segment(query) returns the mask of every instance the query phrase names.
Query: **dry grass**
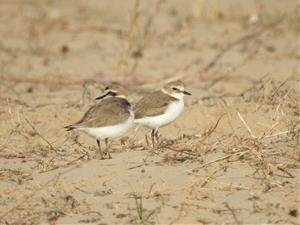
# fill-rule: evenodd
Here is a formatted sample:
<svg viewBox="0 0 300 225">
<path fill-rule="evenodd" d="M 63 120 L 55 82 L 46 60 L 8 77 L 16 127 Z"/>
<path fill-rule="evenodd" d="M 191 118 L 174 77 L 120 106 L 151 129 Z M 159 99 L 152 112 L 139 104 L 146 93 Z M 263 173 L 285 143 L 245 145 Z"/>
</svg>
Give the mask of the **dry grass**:
<svg viewBox="0 0 300 225">
<path fill-rule="evenodd" d="M 128 140 L 121 145 L 115 145 L 114 152 L 120 152 L 126 149 L 133 151 L 147 150 L 161 157 L 160 165 L 173 165 L 185 163 L 192 164 L 196 162 L 201 165 L 195 166 L 187 171 L 190 175 L 197 176 L 199 171 L 217 168 L 204 179 L 200 179 L 198 185 L 203 188 L 212 182 L 218 180 L 218 175 L 220 171 L 225 175 L 228 166 L 238 162 L 248 166 L 255 171 L 248 175 L 254 179 L 264 180 L 265 186 L 263 193 L 279 188 L 284 189 L 287 181 L 279 181 L 278 178 L 295 179 L 295 175 L 291 170 L 300 169 L 299 134 L 299 104 L 297 96 L 297 90 L 290 88 L 289 83 L 295 81 L 293 76 L 281 83 L 276 83 L 269 79 L 261 80 L 252 87 L 236 97 L 239 101 L 248 102 L 251 106 L 255 106 L 254 113 L 264 110 L 271 111 L 272 118 L 269 127 L 259 132 L 252 129 L 245 116 L 237 110 L 235 118 L 246 133 L 236 132 L 227 133 L 217 132 L 223 119 L 231 115 L 225 114 L 218 118 L 210 127 L 200 134 L 184 135 L 175 139 L 164 139 L 157 148 L 153 149 L 147 145 L 136 145 L 134 140 Z M 88 148 L 68 137 L 61 143 L 53 143 L 31 122 L 27 119 L 15 119 L 12 104 L 16 104 L 9 101 L 7 107 L 7 111 L 11 116 L 11 130 L 6 142 L 1 145 L 2 150 L 1 157 L 9 159 L 33 160 L 35 173 L 47 173 L 64 168 L 75 168 L 84 164 L 84 158 L 88 159 L 92 149 Z M 26 218 L 26 223 L 35 223 L 45 216 L 50 224 L 55 224 L 58 219 L 70 213 L 89 214 L 87 206 L 77 208 L 82 204 L 67 193 L 61 193 L 56 185 L 52 186 L 55 181 L 51 180 L 42 185 L 38 184 L 32 187 L 32 191 L 6 212 L 1 213 L 1 219 L 8 218 L 3 221 L 11 220 L 9 224 L 17 224 Z M 23 169 L 11 170 L 2 169 L 0 175 L 2 181 L 15 182 L 20 185 L 27 184 L 32 181 L 33 173 Z M 144 198 L 135 196 L 137 216 L 133 216 L 131 221 L 140 224 L 150 224 L 155 223 L 151 219 L 156 210 L 147 210 L 143 208 L 142 202 Z M 21 214 L 16 217 L 16 213 L 24 211 L 23 205 L 27 205 L 32 197 L 41 199 L 38 207 L 44 207 L 44 213 L 36 212 Z M 38 144 L 31 144 L 25 149 L 15 151 L 9 147 L 10 138 L 27 140 L 36 139 Z M 240 224 L 239 213 L 226 201 L 223 206 L 230 212 L 236 224 Z M 101 215 L 86 219 L 80 222 L 96 222 L 101 220 Z M 232 184 L 231 190 L 242 190 L 250 188 Z M 50 189 L 54 188 L 55 194 L 50 196 L 46 190 L 50 184 Z M 278 130 L 277 127 L 285 127 L 285 130 Z M 162 196 L 165 194 L 157 193 L 156 196 Z M 53 179 L 58 180 L 59 176 Z"/>
<path fill-rule="evenodd" d="M 221 171 L 226 171 L 227 165 L 237 162 L 247 165 L 255 171 L 248 176 L 265 180 L 266 186 L 263 192 L 268 192 L 274 188 L 284 188 L 286 183 L 278 180 L 278 178 L 295 179 L 295 175 L 290 169 L 300 169 L 299 135 L 298 107 L 297 90 L 289 88 L 288 82 L 293 82 L 295 78 L 291 77 L 281 83 L 275 83 L 269 79 L 261 80 L 252 87 L 237 97 L 242 101 L 256 105 L 254 112 L 259 112 L 268 106 L 272 116 L 270 126 L 259 132 L 251 129 L 251 125 L 247 124 L 247 118 L 238 111 L 235 118 L 247 133 L 234 132 L 227 134 L 217 132 L 224 119 L 230 115 L 226 114 L 219 117 L 210 127 L 200 134 L 184 135 L 175 139 L 164 139 L 159 146 L 153 149 L 147 145 L 136 145 L 134 140 L 124 142 L 123 146 L 115 146 L 114 151 L 119 152 L 129 148 L 133 151 L 147 150 L 162 157 L 160 165 L 174 165 L 184 163 L 192 164 L 196 162 L 201 164 L 186 171 L 196 177 L 198 172 L 212 168 L 218 168 L 205 178 L 200 180 L 199 186 L 203 188 L 218 178 L 217 174 Z M 9 135 L 7 143 L 2 143 L 2 149 L 9 149 L 9 138 L 34 139 L 38 139 L 38 144 L 30 145 L 27 151 L 2 151 L 2 157 L 8 159 L 31 159 L 34 163 L 35 171 L 39 173 L 48 173 L 54 170 L 65 168 L 73 169 L 78 165 L 83 165 L 84 158 L 88 158 L 92 151 L 75 141 L 69 136 L 61 143 L 52 143 L 28 119 L 15 119 L 13 114 L 12 103 L 9 103 L 7 108 L 10 115 L 13 129 Z M 59 178 L 59 175 L 42 185 L 37 184 L 28 195 L 7 211 L 1 214 L 1 218 L 5 218 L 9 215 L 15 215 L 15 212 L 22 210 L 22 206 L 39 193 L 42 193 L 40 207 L 45 207 L 45 214 L 25 214 L 15 218 L 16 223 L 24 218 L 29 222 L 35 223 L 42 216 L 46 216 L 49 222 L 54 224 L 57 219 L 69 213 L 83 213 L 87 209 L 78 209 L 79 202 L 66 193 L 55 193 L 55 198 L 49 196 L 44 189 L 48 189 L 47 185 L 55 183 Z M 20 169 L 14 170 L 2 169 L 0 175 L 2 181 L 15 182 L 20 185 L 32 182 L 33 173 Z M 156 212 L 152 210 L 148 211 L 143 208 L 142 203 L 144 197 L 135 196 L 137 216 L 132 216 L 132 222 L 144 224 L 150 224 L 154 221 L 149 219 Z M 237 212 L 225 201 L 225 208 L 230 211 L 236 223 L 240 223 Z M 249 189 L 245 187 L 233 185 L 231 188 L 240 190 Z M 152 197 L 162 196 L 165 194 L 157 192 Z M 277 126 L 287 128 L 278 132 Z M 100 219 L 95 217 L 91 222 L 95 222 Z M 88 222 L 84 218 L 81 222 Z M 55 191 L 59 190 L 55 187 Z"/>
<path fill-rule="evenodd" d="M 100 223 L 107 218 L 120 223 L 153 224 L 167 221 L 171 224 L 188 220 L 204 224 L 221 222 L 240 224 L 248 222 L 248 216 L 259 215 L 265 223 L 294 223 L 298 217 L 299 209 L 294 205 L 300 201 L 291 199 L 297 196 L 299 183 L 300 155 L 299 136 L 300 132 L 299 111 L 299 74 L 288 70 L 286 79 L 275 79 L 276 68 L 259 79 L 256 71 L 249 75 L 242 69 L 250 63 L 260 63 L 254 56 L 265 57 L 275 63 L 285 56 L 290 62 L 297 56 L 295 52 L 285 52 L 276 45 L 287 47 L 278 41 L 286 29 L 292 28 L 292 32 L 299 33 L 295 16 L 265 14 L 263 6 L 256 2 L 257 23 L 250 24 L 248 14 L 241 18 L 222 12 L 218 2 L 213 2 L 211 7 L 216 8 L 211 16 L 196 15 L 197 10 L 204 11 L 204 4 L 193 3 L 194 16 L 180 16 L 181 9 L 169 8 L 169 1 L 157 0 L 149 11 L 145 12 L 142 1 L 136 0 L 130 9 L 128 25 L 115 27 L 114 21 L 107 24 L 99 24 L 98 12 L 95 8 L 95 21 L 88 19 L 93 10 L 83 6 L 71 15 L 80 14 L 80 19 L 68 22 L 68 18 L 51 8 L 56 2 L 51 0 L 45 5 L 32 1 L 23 5 L 27 10 L 33 8 L 36 13 L 30 20 L 28 34 L 21 28 L 20 37 L 31 43 L 20 47 L 7 45 L 0 40 L 1 58 L 0 108 L 1 126 L 0 158 L 2 165 L 0 169 L 1 205 L 0 224 L 38 224 L 42 222 L 57 224 L 63 219 L 72 219 L 80 223 Z M 111 147 L 115 157 L 112 161 L 100 162 L 92 159 L 95 152 L 95 142 L 83 138 L 79 139 L 62 131 L 63 126 L 81 115 L 93 102 L 94 98 L 105 84 L 111 81 L 126 82 L 136 101 L 139 97 L 135 93 L 158 88 L 158 83 L 176 79 L 186 79 L 188 86 L 197 94 L 187 105 L 186 114 L 196 121 L 204 115 L 213 118 L 208 126 L 201 125 L 190 134 L 177 135 L 173 138 L 162 138 L 162 142 L 154 149 L 144 141 L 140 141 L 136 132 L 113 143 Z M 106 61 L 100 65 L 100 71 L 93 71 L 86 75 L 67 75 L 69 59 L 73 68 L 77 63 L 72 60 L 78 56 L 82 60 L 96 48 L 103 60 L 112 59 L 112 65 Z M 49 40 L 43 45 L 44 38 L 56 34 L 67 35 L 58 49 L 48 49 Z M 96 38 L 91 46 L 76 46 L 76 41 L 86 44 L 86 40 L 74 40 L 68 44 L 70 37 L 81 34 Z M 102 53 L 106 48 L 100 44 L 105 38 L 118 41 L 112 44 L 116 49 Z M 135 188 L 144 187 L 137 191 L 128 190 L 122 184 L 123 179 L 130 180 L 128 185 Z M 244 58 L 240 60 L 225 61 L 232 52 Z M 205 37 L 205 31 L 218 33 L 219 37 L 212 41 L 213 36 Z M 40 73 L 34 74 L 34 66 L 39 65 L 39 59 L 43 67 Z M 175 57 L 180 54 L 193 57 L 185 61 Z M 158 26 L 166 16 L 167 29 Z M 67 62 L 62 71 L 58 69 L 60 61 Z M 3 5 L 21 5 L 20 1 L 12 3 L 7 2 Z M 170 124 L 165 133 L 177 128 Z M 212 115 L 201 114 L 203 109 L 208 110 Z M 240 91 L 227 91 L 241 87 L 246 87 Z M 172 176 L 177 173 L 179 182 L 171 183 L 178 178 Z M 144 155 L 136 158 L 131 153 Z M 252 205 L 239 205 L 243 201 Z M 29 61 L 22 62 L 24 55 Z M 160 57 L 154 54 L 157 48 Z M 182 127 L 192 125 L 181 123 Z M 227 37 L 232 32 L 238 34 Z M 87 181 L 79 181 L 87 176 Z M 116 78 L 110 75 L 117 72 Z M 90 58 L 82 63 L 89 63 Z M 99 62 L 98 57 L 93 66 Z"/>
<path fill-rule="evenodd" d="M 247 153 L 251 154 L 256 159 L 261 161 L 265 158 L 269 158 L 268 155 L 264 156 L 262 154 L 264 147 L 270 149 L 276 149 L 278 145 L 283 144 L 290 146 L 296 155 L 299 141 L 299 123 L 298 119 L 299 113 L 299 103 L 297 97 L 298 94 L 296 89 L 285 86 L 288 80 L 295 81 L 291 77 L 282 83 L 276 84 L 269 79 L 266 81 L 262 81 L 240 95 L 242 101 L 255 103 L 256 107 L 252 110 L 255 112 L 259 111 L 261 107 L 271 106 L 266 110 L 273 111 L 272 122 L 269 127 L 262 131 L 260 131 L 261 135 L 257 135 L 249 126 L 240 112 L 237 111 L 237 117 L 241 122 L 245 129 L 249 133 L 248 137 L 232 133 L 225 135 L 215 135 L 214 132 L 218 127 L 218 125 L 223 116 L 218 119 L 213 125 L 201 134 L 189 136 L 185 135 L 175 140 L 164 140 L 160 147 L 159 151 L 164 152 L 169 149 L 174 153 L 166 156 L 166 160 L 172 159 L 180 161 L 201 159 L 201 155 L 218 150 L 223 150 L 224 153 L 232 154 L 233 156 L 237 153 L 244 155 Z M 275 131 L 279 125 L 283 125 L 289 129 L 281 131 Z M 273 151 L 267 150 L 271 154 L 281 154 Z M 283 148 L 281 151 L 285 151 Z"/>
</svg>

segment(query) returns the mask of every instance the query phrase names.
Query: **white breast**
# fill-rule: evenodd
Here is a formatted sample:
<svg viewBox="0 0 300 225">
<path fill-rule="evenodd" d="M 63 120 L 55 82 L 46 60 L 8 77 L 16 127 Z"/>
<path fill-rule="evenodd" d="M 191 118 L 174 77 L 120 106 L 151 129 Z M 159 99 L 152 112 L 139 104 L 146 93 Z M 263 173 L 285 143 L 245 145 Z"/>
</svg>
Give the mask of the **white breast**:
<svg viewBox="0 0 300 225">
<path fill-rule="evenodd" d="M 122 136 L 125 133 L 132 127 L 134 120 L 134 116 L 133 112 L 130 112 L 130 115 L 127 120 L 123 123 L 115 125 L 102 127 L 96 128 L 79 128 L 78 130 L 82 131 L 89 135 L 90 136 L 95 138 L 98 139 L 115 138 Z"/>
<path fill-rule="evenodd" d="M 147 126 L 151 128 L 158 128 L 167 124 L 175 120 L 183 111 L 184 107 L 184 102 L 182 98 L 181 100 L 175 101 L 170 103 L 166 110 L 164 114 L 156 116 L 151 117 L 147 117 L 136 119 L 134 122 L 138 124 L 143 124 L 141 125 Z"/>
</svg>

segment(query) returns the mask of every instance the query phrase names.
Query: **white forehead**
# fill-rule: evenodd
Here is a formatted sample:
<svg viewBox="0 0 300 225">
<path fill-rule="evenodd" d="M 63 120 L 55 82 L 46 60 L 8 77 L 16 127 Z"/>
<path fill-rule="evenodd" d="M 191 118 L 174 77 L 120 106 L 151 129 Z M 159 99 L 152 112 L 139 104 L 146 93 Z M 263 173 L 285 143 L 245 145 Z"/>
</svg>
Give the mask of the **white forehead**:
<svg viewBox="0 0 300 225">
<path fill-rule="evenodd" d="M 182 91 L 184 90 L 184 86 L 182 85 L 175 85 L 173 86 Z"/>
<path fill-rule="evenodd" d="M 182 89 L 184 89 L 184 85 L 183 82 L 179 81 L 172 81 L 174 82 L 170 82 L 164 86 L 169 87 L 175 87 L 181 90 Z"/>
</svg>

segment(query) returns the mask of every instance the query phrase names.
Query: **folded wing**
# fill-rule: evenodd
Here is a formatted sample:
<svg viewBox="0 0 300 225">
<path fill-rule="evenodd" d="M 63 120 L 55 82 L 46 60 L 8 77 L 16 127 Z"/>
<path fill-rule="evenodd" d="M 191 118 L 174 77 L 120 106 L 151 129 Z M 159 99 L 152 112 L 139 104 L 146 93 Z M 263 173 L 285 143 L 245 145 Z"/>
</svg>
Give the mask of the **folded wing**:
<svg viewBox="0 0 300 225">
<path fill-rule="evenodd" d="M 135 115 L 135 119 L 136 119 L 155 116 L 163 114 L 166 110 L 168 105 L 171 101 L 176 101 L 177 99 L 168 95 L 165 94 L 161 91 L 157 91 L 143 97 L 135 106 L 134 109 Z"/>
<path fill-rule="evenodd" d="M 86 127 L 93 128 L 99 127 L 110 126 L 118 124 L 125 122 L 128 118 L 130 114 L 130 106 L 129 102 L 125 99 L 117 98 L 108 98 L 91 107 L 84 115 L 82 119 L 76 123 L 72 125 L 65 127 L 68 130 L 73 130 L 73 129 Z"/>
</svg>

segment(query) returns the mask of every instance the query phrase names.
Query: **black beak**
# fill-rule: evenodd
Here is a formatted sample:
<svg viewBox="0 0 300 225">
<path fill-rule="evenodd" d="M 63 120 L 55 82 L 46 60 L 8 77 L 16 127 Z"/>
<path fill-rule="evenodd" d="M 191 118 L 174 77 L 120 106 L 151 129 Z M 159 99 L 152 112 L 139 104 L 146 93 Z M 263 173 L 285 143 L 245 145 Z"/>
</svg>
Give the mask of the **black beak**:
<svg viewBox="0 0 300 225">
<path fill-rule="evenodd" d="M 103 95 L 96 98 L 95 100 L 99 100 L 105 98 L 108 94 L 109 96 L 109 92 L 107 92 L 107 93 Z"/>
<path fill-rule="evenodd" d="M 181 92 L 186 95 L 192 95 L 192 94 L 186 91 Z"/>
</svg>

